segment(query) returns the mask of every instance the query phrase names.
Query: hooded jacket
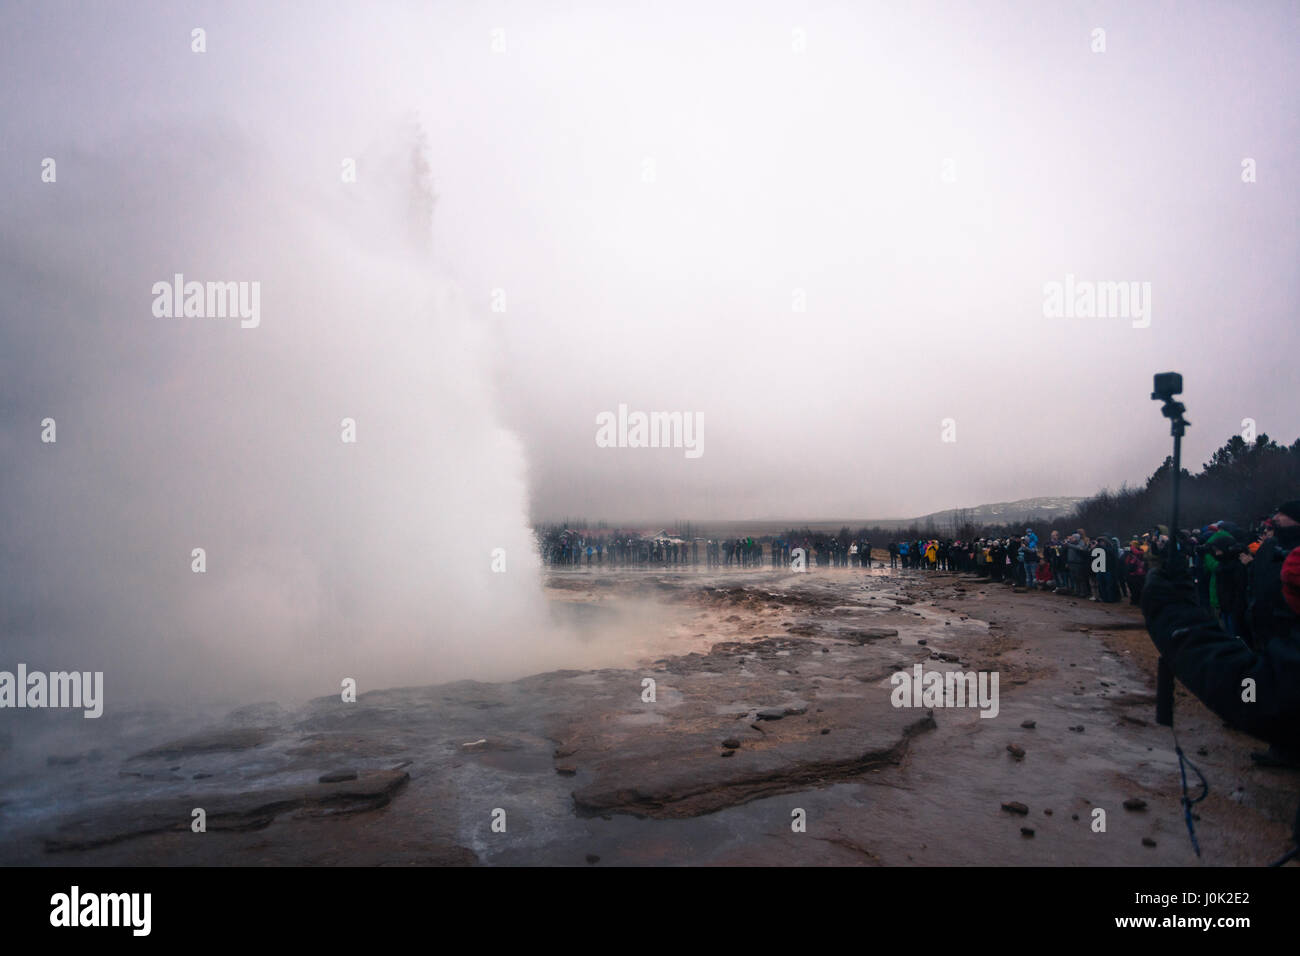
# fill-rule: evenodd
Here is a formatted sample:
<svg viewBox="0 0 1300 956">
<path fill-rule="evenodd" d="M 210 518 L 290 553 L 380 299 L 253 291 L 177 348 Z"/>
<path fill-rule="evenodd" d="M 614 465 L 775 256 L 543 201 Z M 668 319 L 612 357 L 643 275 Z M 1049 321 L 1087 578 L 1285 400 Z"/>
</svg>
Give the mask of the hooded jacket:
<svg viewBox="0 0 1300 956">
<path fill-rule="evenodd" d="M 1260 645 L 1287 632 L 1296 623 L 1297 615 L 1287 604 L 1283 596 L 1281 575 L 1283 563 L 1296 544 L 1300 544 L 1300 527 L 1280 528 L 1276 534 L 1263 542 L 1256 552 L 1250 570 L 1248 616 L 1255 643 Z"/>
<path fill-rule="evenodd" d="M 1218 589 L 1219 577 L 1222 561 L 1212 552 L 1215 547 L 1226 547 L 1234 542 L 1232 535 L 1225 531 L 1217 531 L 1206 541 L 1206 549 L 1203 553 L 1203 566 L 1210 577 L 1209 590 L 1209 599 L 1212 609 L 1220 606 Z"/>
</svg>

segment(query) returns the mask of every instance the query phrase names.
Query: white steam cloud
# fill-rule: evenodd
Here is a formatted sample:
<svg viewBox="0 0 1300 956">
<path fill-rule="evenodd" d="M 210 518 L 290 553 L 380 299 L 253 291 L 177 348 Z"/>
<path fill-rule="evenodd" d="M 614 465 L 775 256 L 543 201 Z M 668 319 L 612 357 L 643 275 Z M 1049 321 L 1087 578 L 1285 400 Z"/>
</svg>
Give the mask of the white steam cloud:
<svg viewBox="0 0 1300 956">
<path fill-rule="evenodd" d="M 3 497 L 0 501 L 0 617 L 5 661 L 46 669 L 104 670 L 108 697 L 248 699 L 334 693 L 351 676 L 361 691 L 464 677 L 497 678 L 542 666 L 550 644 L 538 628 L 545 616 L 526 510 L 525 464 L 519 443 L 497 424 L 488 376 L 489 341 L 463 308 L 455 285 L 433 274 L 429 245 L 431 196 L 426 152 L 412 123 L 400 123 L 358 158 L 359 182 L 309 187 L 236 127 L 152 130 L 148 142 L 170 142 L 167 151 L 84 150 L 55 187 L 22 191 L 3 244 L 0 277 L 11 311 L 3 330 Z M 155 317 L 152 287 L 178 273 L 195 282 L 260 283 L 260 322 L 254 329 L 230 317 Z M 55 443 L 40 440 L 46 418 L 56 421 Z M 203 548 L 206 570 L 194 573 L 195 548 Z M 345 418 L 355 422 L 355 442 L 345 442 Z"/>
</svg>

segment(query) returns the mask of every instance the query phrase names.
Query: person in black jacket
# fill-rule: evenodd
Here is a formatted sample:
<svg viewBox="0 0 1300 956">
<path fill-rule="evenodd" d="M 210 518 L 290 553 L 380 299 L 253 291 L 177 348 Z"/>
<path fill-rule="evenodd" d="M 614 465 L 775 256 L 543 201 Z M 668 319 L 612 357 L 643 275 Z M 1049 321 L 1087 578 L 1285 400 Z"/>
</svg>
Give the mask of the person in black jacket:
<svg viewBox="0 0 1300 956">
<path fill-rule="evenodd" d="M 1282 564 L 1292 549 L 1300 544 L 1300 499 L 1284 502 L 1270 520 L 1272 533 L 1264 539 L 1250 563 L 1249 574 L 1249 596 L 1246 611 L 1249 632 L 1254 646 L 1262 647 L 1275 638 L 1293 629 L 1296 621 L 1296 613 L 1287 606 L 1282 596 L 1281 577 Z"/>
<path fill-rule="evenodd" d="M 1149 634 L 1161 655 L 1170 663 L 1177 678 L 1203 703 L 1234 728 L 1271 743 L 1278 751 L 1293 752 L 1300 744 L 1300 627 L 1293 623 L 1289 631 L 1256 650 L 1224 631 L 1209 613 L 1197 605 L 1194 585 L 1190 576 L 1159 568 L 1150 571 L 1143 588 L 1141 604 Z"/>
<path fill-rule="evenodd" d="M 1240 557 L 1247 551 L 1234 539 L 1227 543 L 1220 543 L 1214 550 L 1218 566 L 1215 583 L 1221 619 L 1225 630 L 1233 636 L 1244 638 L 1243 630 L 1247 599 L 1248 569 Z"/>
<path fill-rule="evenodd" d="M 1074 585 L 1074 594 L 1078 597 L 1091 597 L 1091 587 L 1088 581 L 1088 567 L 1089 551 L 1084 542 L 1081 533 L 1076 532 L 1067 539 L 1065 548 L 1067 565 L 1071 581 Z"/>
</svg>

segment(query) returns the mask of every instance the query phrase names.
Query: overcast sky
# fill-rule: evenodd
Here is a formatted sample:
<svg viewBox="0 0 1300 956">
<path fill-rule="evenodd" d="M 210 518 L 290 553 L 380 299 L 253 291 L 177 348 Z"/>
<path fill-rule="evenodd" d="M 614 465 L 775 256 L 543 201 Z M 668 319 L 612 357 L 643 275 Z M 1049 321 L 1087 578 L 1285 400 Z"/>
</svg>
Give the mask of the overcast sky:
<svg viewBox="0 0 1300 956">
<path fill-rule="evenodd" d="M 151 161 L 201 146 L 215 163 L 245 168 L 250 146 L 300 175 L 305 189 L 339 189 L 340 158 L 362 156 L 393 122 L 413 116 L 424 128 L 437 192 L 433 258 L 486 332 L 497 417 L 520 436 L 534 518 L 654 519 L 892 517 L 1039 495 L 1080 495 L 1145 478 L 1168 452 L 1168 431 L 1149 395 L 1153 371 L 1182 370 L 1191 423 L 1185 459 L 1195 466 L 1248 419 L 1287 443 L 1300 435 L 1296 380 L 1300 245 L 1299 25 L 1295 3 L 627 3 L 529 3 L 162 4 L 6 3 L 0 13 L 0 170 L 8 197 L 31 212 L 43 157 L 58 156 L 61 184 L 104 162 L 129 163 L 146 184 Z M 596 416 L 624 404 L 633 409 L 702 415 L 704 451 L 596 447 Z M 1046 317 L 1044 285 L 1075 280 L 1150 283 L 1150 319 Z M 155 227 L 221 243 L 157 199 Z M 29 362 L 42 317 L 18 314 L 7 296 L 5 326 L 22 323 Z M 9 267 L 26 239 L 2 216 Z M 457 351 L 433 360 L 429 376 L 456 375 Z M 192 28 L 206 30 L 206 53 L 191 51 Z M 379 171 L 360 163 L 358 187 Z"/>
</svg>

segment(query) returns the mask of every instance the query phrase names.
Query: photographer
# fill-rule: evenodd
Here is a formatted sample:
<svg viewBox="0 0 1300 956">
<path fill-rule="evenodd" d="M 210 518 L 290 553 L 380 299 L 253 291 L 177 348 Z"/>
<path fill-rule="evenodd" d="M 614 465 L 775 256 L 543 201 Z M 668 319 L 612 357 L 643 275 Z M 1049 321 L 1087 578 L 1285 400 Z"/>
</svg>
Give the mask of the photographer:
<svg viewBox="0 0 1300 956">
<path fill-rule="evenodd" d="M 1246 606 L 1246 592 L 1247 570 L 1240 557 L 1246 552 L 1229 530 L 1219 530 L 1206 543 L 1203 564 L 1210 577 L 1209 590 L 1209 601 L 1212 613 L 1217 617 L 1225 631 L 1235 637 L 1241 636 L 1241 627 Z"/>
<path fill-rule="evenodd" d="M 1157 567 L 1148 574 L 1140 601 L 1149 634 L 1163 658 L 1170 662 L 1176 677 L 1202 702 L 1234 728 L 1271 743 L 1280 750 L 1294 750 L 1300 740 L 1300 620 L 1290 605 L 1291 627 L 1257 651 L 1225 631 L 1208 612 L 1197 606 L 1193 584 L 1188 574 Z M 1253 695 L 1245 693 L 1245 679 L 1253 680 Z M 1292 592 L 1279 589 L 1279 593 L 1292 598 Z M 1291 599 L 1300 606 L 1300 594 Z"/>
<path fill-rule="evenodd" d="M 1252 643 L 1257 648 L 1264 648 L 1271 642 L 1294 632 L 1298 614 L 1284 599 L 1281 576 L 1283 563 L 1300 541 L 1300 498 L 1282 504 L 1268 522 L 1273 532 L 1262 541 L 1250 562 L 1249 588 L 1250 594 L 1246 611 Z"/>
</svg>

